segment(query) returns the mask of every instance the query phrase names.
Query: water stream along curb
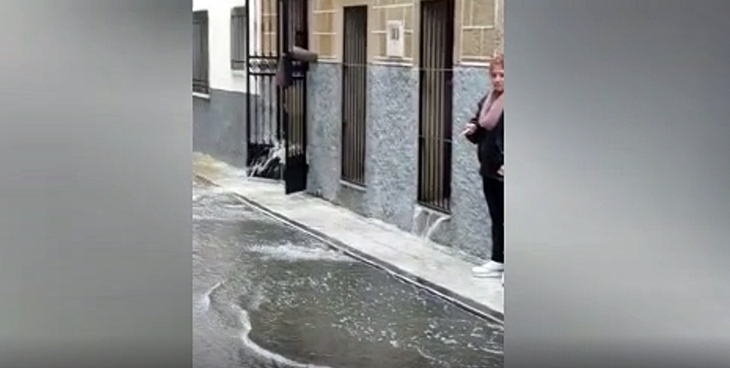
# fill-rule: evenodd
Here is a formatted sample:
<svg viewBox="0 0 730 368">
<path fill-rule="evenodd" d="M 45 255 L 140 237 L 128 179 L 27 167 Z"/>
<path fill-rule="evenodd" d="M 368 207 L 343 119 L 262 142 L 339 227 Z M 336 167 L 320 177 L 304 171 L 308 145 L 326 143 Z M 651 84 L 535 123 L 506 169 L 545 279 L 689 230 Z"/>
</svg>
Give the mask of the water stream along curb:
<svg viewBox="0 0 730 368">
<path fill-rule="evenodd" d="M 287 224 L 322 241 L 330 247 L 335 250 L 378 269 L 382 270 L 407 283 L 419 287 L 457 306 L 474 315 L 504 325 L 504 313 L 492 309 L 467 297 L 465 297 L 403 269 L 391 263 L 370 255 L 314 229 L 274 211 L 241 194 L 233 192 L 231 194 L 246 204 L 277 220 Z M 203 175 L 195 173 L 195 178 L 212 186 L 221 187 L 219 184 Z"/>
</svg>

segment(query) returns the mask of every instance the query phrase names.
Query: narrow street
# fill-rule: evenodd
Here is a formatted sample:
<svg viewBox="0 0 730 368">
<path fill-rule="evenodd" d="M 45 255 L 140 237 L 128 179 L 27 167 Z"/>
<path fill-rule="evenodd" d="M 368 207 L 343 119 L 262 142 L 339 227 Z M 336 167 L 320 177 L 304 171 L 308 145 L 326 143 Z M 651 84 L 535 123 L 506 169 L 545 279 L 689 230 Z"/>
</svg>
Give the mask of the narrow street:
<svg viewBox="0 0 730 368">
<path fill-rule="evenodd" d="M 424 291 L 402 282 L 386 273 L 338 253 L 311 236 L 253 209 L 222 189 L 195 182 L 193 188 L 193 291 L 194 365 L 199 368 L 218 367 L 272 368 L 295 367 L 364 368 L 428 368 L 433 367 L 476 368 L 503 367 L 503 328 L 476 317 Z"/>
</svg>

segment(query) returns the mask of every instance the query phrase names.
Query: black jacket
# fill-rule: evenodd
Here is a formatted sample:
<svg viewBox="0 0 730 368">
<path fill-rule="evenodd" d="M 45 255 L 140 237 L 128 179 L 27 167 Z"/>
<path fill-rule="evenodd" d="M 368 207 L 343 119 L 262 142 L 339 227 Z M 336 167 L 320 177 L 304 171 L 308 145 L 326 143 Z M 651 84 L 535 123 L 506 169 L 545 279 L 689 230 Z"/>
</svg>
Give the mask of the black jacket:
<svg viewBox="0 0 730 368">
<path fill-rule="evenodd" d="M 491 130 L 487 130 L 481 127 L 478 123 L 478 118 L 483 105 L 486 100 L 486 96 L 480 100 L 476 113 L 469 123 L 477 124 L 477 130 L 470 135 L 465 136 L 469 141 L 477 145 L 477 152 L 480 165 L 480 174 L 485 177 L 503 180 L 503 177 L 497 173 L 504 163 L 504 111 L 502 114 L 496 126 Z"/>
</svg>

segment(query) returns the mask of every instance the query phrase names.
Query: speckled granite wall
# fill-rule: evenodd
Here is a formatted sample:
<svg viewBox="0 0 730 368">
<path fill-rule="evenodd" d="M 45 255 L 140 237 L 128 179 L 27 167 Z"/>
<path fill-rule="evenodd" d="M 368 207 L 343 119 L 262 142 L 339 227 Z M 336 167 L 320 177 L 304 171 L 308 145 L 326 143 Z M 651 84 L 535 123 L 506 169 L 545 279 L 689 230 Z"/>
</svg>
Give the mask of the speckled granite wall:
<svg viewBox="0 0 730 368">
<path fill-rule="evenodd" d="M 340 124 L 341 110 L 341 67 L 336 64 L 318 63 L 312 65 L 308 74 L 307 87 L 307 99 L 308 139 L 307 154 L 310 164 L 307 187 L 310 194 L 320 196 L 331 201 L 335 201 L 339 189 L 340 167 L 340 146 L 341 128 Z"/>
<path fill-rule="evenodd" d="M 358 188 L 340 183 L 341 115 L 341 70 L 339 65 L 321 63 L 311 68 L 308 87 L 309 140 L 308 153 L 310 165 L 308 192 L 370 217 L 377 218 L 409 231 L 414 231 L 414 214 L 419 213 L 416 204 L 417 183 L 418 85 L 418 72 L 412 68 L 379 66 L 370 66 L 368 74 L 366 169 L 366 188 Z M 453 159 L 452 206 L 452 217 L 442 224 L 432 236 L 435 240 L 469 256 L 484 258 L 489 257 L 489 221 L 483 196 L 474 146 L 461 137 L 455 136 Z M 461 132 L 464 124 L 474 112 L 475 106 L 488 84 L 484 69 L 457 69 L 454 81 L 454 133 Z"/>
<path fill-rule="evenodd" d="M 418 157 L 418 73 L 415 69 L 403 67 L 370 66 L 368 70 L 367 133 L 366 176 L 368 203 L 372 216 L 408 230 L 412 227 L 414 207 L 417 193 Z"/>
<path fill-rule="evenodd" d="M 366 178 L 365 189 L 344 184 L 340 182 L 341 127 L 341 66 L 334 64 L 320 63 L 310 70 L 308 89 L 309 139 L 308 153 L 310 164 L 308 190 L 311 194 L 319 196 L 367 216 L 383 220 L 407 230 L 411 229 L 416 190 L 417 156 L 417 93 L 417 73 L 410 68 L 370 67 L 368 73 L 368 89 L 366 138 Z"/>
<path fill-rule="evenodd" d="M 246 94 L 217 90 L 211 90 L 209 99 L 204 99 L 193 97 L 193 151 L 208 154 L 237 167 L 243 168 L 246 164 L 246 137 L 245 120 Z"/>
<path fill-rule="evenodd" d="M 454 141 L 452 157 L 452 217 L 450 221 L 451 239 L 451 244 L 460 250 L 481 258 L 488 258 L 491 254 L 490 227 L 488 212 L 482 189 L 482 182 L 478 170 L 478 163 L 475 146 L 462 137 L 457 135 L 463 131 L 465 123 L 472 117 L 475 112 L 478 101 L 486 92 L 488 88 L 488 76 L 484 68 L 457 68 L 454 73 L 453 88 L 453 103 Z"/>
<path fill-rule="evenodd" d="M 408 231 L 423 231 L 420 217 L 414 224 L 414 215 L 420 214 L 416 204 L 417 183 L 418 75 L 415 69 L 402 67 L 370 66 L 368 74 L 366 173 L 366 188 L 342 184 L 340 180 L 341 126 L 341 67 L 336 64 L 319 63 L 310 68 L 308 84 L 308 155 L 310 166 L 308 181 L 308 192 L 367 216 L 382 220 Z M 489 254 L 489 220 L 483 196 L 474 146 L 461 137 L 455 135 L 453 144 L 452 211 L 451 218 L 441 224 L 432 236 L 434 240 L 466 255 L 487 258 Z M 193 97 L 193 150 L 206 153 L 238 167 L 245 167 L 246 159 L 245 114 L 245 94 L 213 90 L 209 101 Z M 476 104 L 488 85 L 487 75 L 482 68 L 458 68 L 454 75 L 454 133 L 461 132 L 464 124 L 474 112 Z"/>
</svg>

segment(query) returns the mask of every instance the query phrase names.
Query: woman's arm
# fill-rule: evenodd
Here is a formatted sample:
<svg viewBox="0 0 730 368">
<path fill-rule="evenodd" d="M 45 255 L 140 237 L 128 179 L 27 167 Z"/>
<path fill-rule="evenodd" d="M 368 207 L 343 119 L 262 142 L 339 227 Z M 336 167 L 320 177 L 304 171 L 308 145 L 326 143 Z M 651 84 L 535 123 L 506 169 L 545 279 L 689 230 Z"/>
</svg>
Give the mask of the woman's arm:
<svg viewBox="0 0 730 368">
<path fill-rule="evenodd" d="M 479 125 L 477 120 L 473 118 L 473 119 L 470 120 L 470 123 L 475 125 L 476 126 L 476 130 L 472 133 L 465 136 L 467 140 L 474 144 L 478 144 L 482 139 L 485 132 L 484 128 L 483 128 Z"/>
<path fill-rule="evenodd" d="M 481 98 L 477 105 L 476 111 L 472 118 L 469 121 L 470 124 L 473 124 L 477 127 L 473 133 L 466 135 L 467 140 L 474 144 L 478 144 L 481 140 L 485 132 L 485 130 L 479 125 L 478 120 L 484 103 L 485 103 L 487 96 Z"/>
</svg>

